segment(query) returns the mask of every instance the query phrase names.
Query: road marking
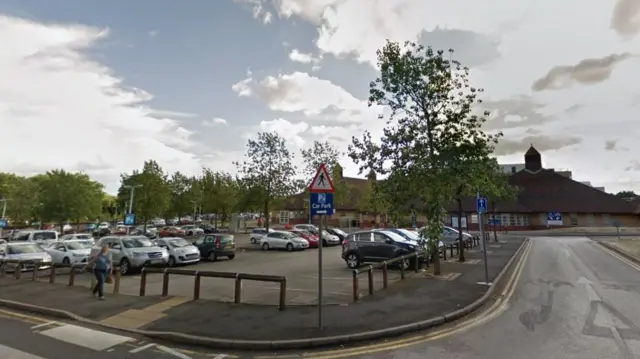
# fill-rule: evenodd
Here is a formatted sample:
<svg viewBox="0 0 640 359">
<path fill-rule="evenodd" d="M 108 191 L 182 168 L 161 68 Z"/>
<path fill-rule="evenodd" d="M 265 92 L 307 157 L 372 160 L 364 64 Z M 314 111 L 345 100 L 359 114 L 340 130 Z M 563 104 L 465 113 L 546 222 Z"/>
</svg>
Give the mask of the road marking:
<svg viewBox="0 0 640 359">
<path fill-rule="evenodd" d="M 209 356 L 213 356 L 213 359 L 224 359 L 228 357 L 228 355 L 224 354 L 212 354 Z"/>
<path fill-rule="evenodd" d="M 51 322 L 43 323 L 36 325 L 32 326 L 31 329 L 34 330 L 40 328 L 54 325 L 58 324 L 57 322 L 53 321 Z"/>
<path fill-rule="evenodd" d="M 17 359 L 47 359 L 42 357 L 38 356 L 25 352 L 16 349 L 0 344 L 0 358 Z"/>
<path fill-rule="evenodd" d="M 522 252 L 522 255 L 504 289 L 497 300 L 488 308 L 464 321 L 454 325 L 448 328 L 415 336 L 386 342 L 345 349 L 339 349 L 320 352 L 312 352 L 294 356 L 289 355 L 277 356 L 260 356 L 254 357 L 263 359 L 272 358 L 277 358 L 281 359 L 288 358 L 297 357 L 319 359 L 332 359 L 366 355 L 378 352 L 401 349 L 418 344 L 443 338 L 458 333 L 462 332 L 487 322 L 493 319 L 504 312 L 507 308 L 507 304 L 514 293 L 526 263 L 531 247 L 531 239 Z"/>
<path fill-rule="evenodd" d="M 603 245 L 597 243 L 596 247 L 599 248 L 603 251 L 623 262 L 628 265 L 639 271 L 640 271 L 640 266 L 633 262 L 620 255 L 609 249 Z"/>
<path fill-rule="evenodd" d="M 192 359 L 192 357 L 183 353 L 167 347 L 162 345 L 157 345 L 156 347 L 162 351 L 166 353 L 174 356 L 181 359 Z"/>
<path fill-rule="evenodd" d="M 154 343 L 150 343 L 136 348 L 129 351 L 129 353 L 138 353 L 147 349 L 154 347 L 155 345 Z"/>
<path fill-rule="evenodd" d="M 91 329 L 74 325 L 67 324 L 62 326 L 40 332 L 39 334 L 44 335 L 57 340 L 98 351 L 102 351 L 117 345 L 123 344 L 135 340 L 132 338 Z"/>
</svg>

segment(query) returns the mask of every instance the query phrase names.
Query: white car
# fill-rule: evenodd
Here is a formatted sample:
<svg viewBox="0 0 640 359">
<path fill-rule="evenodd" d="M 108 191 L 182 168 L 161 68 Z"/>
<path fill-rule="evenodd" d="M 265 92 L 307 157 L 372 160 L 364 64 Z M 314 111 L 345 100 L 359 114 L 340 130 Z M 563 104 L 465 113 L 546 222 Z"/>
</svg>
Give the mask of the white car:
<svg viewBox="0 0 640 359">
<path fill-rule="evenodd" d="M 294 225 L 293 229 L 296 230 L 311 232 L 315 232 L 315 233 L 319 232 L 319 228 L 314 225 L 310 224 L 297 224 L 295 225 Z"/>
<path fill-rule="evenodd" d="M 3 249 L 0 253 L 0 259 L 9 260 L 26 260 L 46 262 L 51 262 L 52 258 L 48 253 L 35 243 L 29 242 L 14 242 L 3 245 Z M 18 264 L 14 263 L 6 263 L 4 266 L 6 272 L 14 272 L 17 268 Z M 18 270 L 23 271 L 32 270 L 36 268 L 36 264 L 31 263 L 29 264 L 22 264 Z M 46 269 L 50 266 L 37 266 L 41 269 Z"/>
<path fill-rule="evenodd" d="M 305 239 L 291 232 L 279 231 L 274 231 L 265 235 L 260 239 L 260 243 L 262 250 L 266 251 L 270 249 L 285 249 L 289 251 L 299 250 L 303 250 L 309 248 L 309 242 Z"/>
<path fill-rule="evenodd" d="M 57 241 L 59 237 L 57 232 L 53 230 L 26 230 L 24 231 L 20 231 L 17 235 L 13 240 L 16 241 L 21 241 L 35 242 L 39 244 L 46 244 Z"/>
<path fill-rule="evenodd" d="M 53 243 L 43 249 L 52 257 L 52 263 L 69 265 L 87 263 L 93 243 L 93 241 L 73 240 L 65 240 L 67 241 Z"/>
<path fill-rule="evenodd" d="M 110 226 L 109 222 L 102 222 L 98 225 L 98 229 L 110 229 L 111 226 Z"/>
<path fill-rule="evenodd" d="M 154 243 L 159 247 L 167 249 L 169 253 L 169 258 L 167 264 L 169 267 L 173 267 L 177 265 L 196 263 L 200 261 L 201 254 L 198 248 L 188 241 L 182 238 L 176 237 L 166 237 L 155 240 Z"/>
<path fill-rule="evenodd" d="M 92 235 L 87 233 L 76 233 L 74 234 L 68 234 L 64 235 L 59 238 L 59 241 L 89 241 L 93 243 L 95 242 L 95 241 Z"/>
<path fill-rule="evenodd" d="M 185 225 L 181 227 L 185 232 L 185 235 L 190 237 L 195 236 L 199 236 L 204 234 L 204 229 L 200 228 L 195 225 Z"/>
<path fill-rule="evenodd" d="M 337 235 L 333 235 L 324 230 L 322 230 L 322 236 L 323 246 L 334 245 L 336 245 L 340 244 L 340 239 Z"/>
</svg>

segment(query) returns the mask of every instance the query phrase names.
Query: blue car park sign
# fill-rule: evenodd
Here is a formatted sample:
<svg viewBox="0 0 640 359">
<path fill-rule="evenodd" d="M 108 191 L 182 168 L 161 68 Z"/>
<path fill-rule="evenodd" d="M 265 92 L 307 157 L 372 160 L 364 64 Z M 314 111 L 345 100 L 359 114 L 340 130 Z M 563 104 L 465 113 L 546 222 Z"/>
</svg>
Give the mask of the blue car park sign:
<svg viewBox="0 0 640 359">
<path fill-rule="evenodd" d="M 562 213 L 558 212 L 549 212 L 547 215 L 547 225 L 551 226 L 552 225 L 562 225 L 563 223 L 563 218 Z"/>
<path fill-rule="evenodd" d="M 488 202 L 486 197 L 478 197 L 477 200 L 477 213 L 486 213 L 487 211 L 487 202 Z"/>
<path fill-rule="evenodd" d="M 4 219 L 0 219 L 0 228 L 6 228 L 8 225 L 7 221 Z"/>
<path fill-rule="evenodd" d="M 126 214 L 124 220 L 124 225 L 130 226 L 135 225 L 136 217 L 135 213 L 128 213 L 130 214 Z"/>
<path fill-rule="evenodd" d="M 335 211 L 334 204 L 334 200 L 333 193 L 310 193 L 310 201 L 311 215 L 333 215 Z"/>
</svg>

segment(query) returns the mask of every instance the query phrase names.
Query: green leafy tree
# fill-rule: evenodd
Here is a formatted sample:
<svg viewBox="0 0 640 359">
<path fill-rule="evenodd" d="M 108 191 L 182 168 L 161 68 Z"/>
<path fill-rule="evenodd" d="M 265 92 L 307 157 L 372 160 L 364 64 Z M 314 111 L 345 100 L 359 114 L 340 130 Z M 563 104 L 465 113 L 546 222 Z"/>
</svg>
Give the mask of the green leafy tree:
<svg viewBox="0 0 640 359">
<path fill-rule="evenodd" d="M 13 223 L 25 225 L 37 216 L 36 210 L 38 210 L 40 190 L 38 183 L 31 178 L 19 176 L 8 173 L 0 173 L 0 198 L 7 198 L 7 209 L 6 216 L 11 219 Z M 3 202 L 0 205 L 0 211 L 2 210 Z"/>
<path fill-rule="evenodd" d="M 121 174 L 121 185 L 118 191 L 118 203 L 125 209 L 122 213 L 127 213 L 129 204 L 131 187 L 135 187 L 134 196 L 133 209 L 136 214 L 138 222 L 146 224 L 150 220 L 160 217 L 170 208 L 171 202 L 171 190 L 168 181 L 168 177 L 158 163 L 153 160 L 150 160 L 145 162 L 141 171 L 135 170 L 131 175 Z"/>
<path fill-rule="evenodd" d="M 271 206 L 275 201 L 294 194 L 301 189 L 302 183 L 296 179 L 297 169 L 293 163 L 294 157 L 288 148 L 285 139 L 274 132 L 272 133 L 258 133 L 257 138 L 248 140 L 244 163 L 236 163 L 246 187 L 251 189 L 260 200 L 265 217 L 265 227 L 269 228 Z"/>
<path fill-rule="evenodd" d="M 305 179 L 310 183 L 321 164 L 325 164 L 325 166 L 330 173 L 333 185 L 335 190 L 334 195 L 334 202 L 336 207 L 343 206 L 350 201 L 351 188 L 344 179 L 342 173 L 342 166 L 338 163 L 339 157 L 343 154 L 328 141 L 322 142 L 315 140 L 311 148 L 301 150 L 301 156 L 304 164 L 303 171 Z M 308 199 L 308 186 L 305 190 Z"/>
<path fill-rule="evenodd" d="M 487 171 L 488 178 L 485 180 L 485 184 L 482 188 L 484 193 L 488 196 L 490 209 L 493 219 L 497 218 L 496 209 L 497 203 L 502 203 L 516 200 L 519 192 L 518 188 L 510 185 L 509 182 L 509 176 L 501 171 L 496 160 L 493 165 L 493 171 Z M 498 242 L 497 235 L 497 228 L 495 224 L 493 226 L 494 241 Z"/>
<path fill-rule="evenodd" d="M 450 171 L 447 166 L 452 160 L 453 149 L 464 144 L 481 143 L 489 147 L 493 140 L 493 136 L 483 133 L 481 126 L 487 119 L 473 114 L 473 105 L 478 102 L 478 95 L 481 90 L 471 87 L 468 78 L 469 70 L 456 61 L 450 60 L 443 51 L 437 51 L 407 41 L 404 46 L 389 41 L 385 47 L 377 52 L 380 77 L 370 84 L 369 104 L 388 107 L 391 112 L 379 144 L 373 141 L 368 131 L 361 139 L 354 138 L 348 154 L 359 166 L 361 171 L 371 169 L 381 175 L 386 175 L 389 183 L 380 189 L 388 191 L 394 189 L 404 198 L 410 197 L 419 202 L 417 208 L 428 220 L 424 234 L 428 239 L 431 253 L 436 253 L 445 215 L 443 206 L 456 198 L 450 182 Z M 438 256 L 434 254 L 434 273 L 439 274 L 441 270 Z M 394 194 L 386 192 L 386 197 L 390 198 Z"/>
<path fill-rule="evenodd" d="M 192 212 L 193 206 L 192 200 L 194 200 L 192 190 L 193 178 L 189 177 L 178 171 L 178 172 L 173 173 L 167 182 L 170 192 L 171 199 L 169 208 L 165 214 L 165 218 L 181 217 Z"/>
<path fill-rule="evenodd" d="M 378 215 L 384 211 L 383 194 L 379 189 L 379 184 L 377 180 L 375 172 L 371 170 L 367 176 L 367 185 L 359 195 L 359 199 L 357 203 L 357 207 L 360 212 L 366 214 L 371 214 L 373 218 L 373 222 L 374 228 L 378 223 Z"/>
<path fill-rule="evenodd" d="M 633 191 L 629 190 L 625 190 L 617 193 L 614 195 L 620 198 L 626 199 L 627 198 L 635 198 L 639 196 Z"/>
<path fill-rule="evenodd" d="M 214 172 L 209 169 L 203 169 L 202 179 L 201 179 L 203 194 L 203 210 L 209 213 L 215 214 L 215 226 L 219 218 L 222 222 L 222 227 L 231 217 L 231 215 L 237 206 L 239 192 L 238 184 L 233 176 L 225 172 Z"/>
</svg>

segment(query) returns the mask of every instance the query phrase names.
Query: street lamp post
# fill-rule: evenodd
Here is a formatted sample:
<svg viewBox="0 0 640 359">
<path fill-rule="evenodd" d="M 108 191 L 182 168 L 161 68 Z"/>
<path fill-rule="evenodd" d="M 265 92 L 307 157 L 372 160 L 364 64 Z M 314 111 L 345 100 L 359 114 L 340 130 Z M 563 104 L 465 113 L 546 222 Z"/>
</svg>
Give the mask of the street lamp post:
<svg viewBox="0 0 640 359">
<path fill-rule="evenodd" d="M 137 188 L 141 188 L 143 186 L 139 184 L 135 184 L 137 185 L 126 185 L 122 186 L 130 190 L 130 196 L 128 214 L 132 214 L 135 189 Z M 128 225 L 127 227 L 127 235 L 128 235 L 130 231 L 130 227 Z"/>
<path fill-rule="evenodd" d="M 0 218 L 1 219 L 5 219 L 6 213 L 7 203 L 8 199 L 5 198 L 1 198 L 0 201 L 1 202 L 3 203 L 2 211 L 2 215 Z M 4 228 L 0 227 L 0 236 L 1 238 L 3 231 L 3 229 Z"/>
<path fill-rule="evenodd" d="M 193 215 L 192 220 L 194 224 L 196 223 L 196 219 L 197 211 L 199 203 L 199 202 L 194 200 L 190 202 L 194 205 L 193 211 Z"/>
</svg>

